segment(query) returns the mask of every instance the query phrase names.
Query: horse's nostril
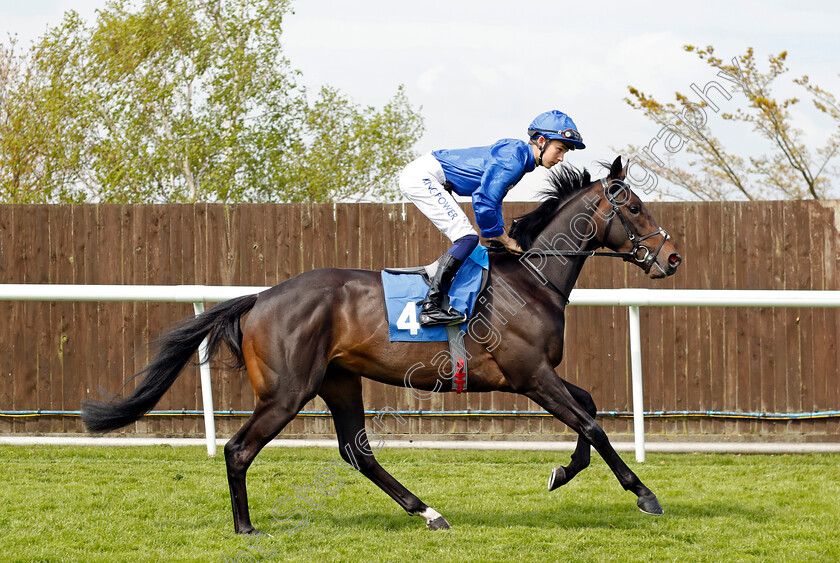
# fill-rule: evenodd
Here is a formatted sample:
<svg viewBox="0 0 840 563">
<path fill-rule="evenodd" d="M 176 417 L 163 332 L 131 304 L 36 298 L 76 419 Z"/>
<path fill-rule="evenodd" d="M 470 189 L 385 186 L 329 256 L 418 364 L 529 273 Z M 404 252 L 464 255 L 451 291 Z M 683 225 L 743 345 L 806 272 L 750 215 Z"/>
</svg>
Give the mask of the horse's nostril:
<svg viewBox="0 0 840 563">
<path fill-rule="evenodd" d="M 681 263 L 682 260 L 680 255 L 676 253 L 674 253 L 669 256 L 668 261 L 669 265 L 673 268 L 674 268 L 678 267 Z"/>
</svg>

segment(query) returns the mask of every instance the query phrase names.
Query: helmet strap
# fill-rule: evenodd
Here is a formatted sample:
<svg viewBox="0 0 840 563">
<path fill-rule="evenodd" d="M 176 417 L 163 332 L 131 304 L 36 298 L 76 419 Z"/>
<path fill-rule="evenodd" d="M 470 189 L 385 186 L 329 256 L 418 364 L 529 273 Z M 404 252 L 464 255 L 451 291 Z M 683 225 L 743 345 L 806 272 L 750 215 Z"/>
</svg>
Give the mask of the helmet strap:
<svg viewBox="0 0 840 563">
<path fill-rule="evenodd" d="M 542 165 L 542 159 L 545 151 L 549 142 L 549 140 L 544 137 L 543 137 L 545 141 L 542 147 L 541 147 L 538 160 L 537 165 L 540 166 Z"/>
</svg>

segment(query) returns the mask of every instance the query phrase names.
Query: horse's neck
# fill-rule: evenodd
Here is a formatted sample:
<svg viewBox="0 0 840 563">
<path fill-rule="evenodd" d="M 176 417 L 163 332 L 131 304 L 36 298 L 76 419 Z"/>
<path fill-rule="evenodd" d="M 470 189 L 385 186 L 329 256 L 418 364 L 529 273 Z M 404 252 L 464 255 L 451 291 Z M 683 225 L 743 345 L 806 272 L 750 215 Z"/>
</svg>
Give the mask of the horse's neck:
<svg viewBox="0 0 840 563">
<path fill-rule="evenodd" d="M 595 237 L 580 236 L 574 232 L 573 221 L 577 221 L 578 227 L 586 222 L 583 217 L 592 218 L 594 211 L 583 205 L 581 194 L 568 202 L 560 211 L 557 216 L 540 235 L 534 245 L 535 249 L 563 251 L 565 250 L 584 251 L 592 250 L 600 246 Z M 587 256 L 557 256 L 547 258 L 547 262 L 541 273 L 564 294 L 567 298 L 579 277 Z"/>
</svg>

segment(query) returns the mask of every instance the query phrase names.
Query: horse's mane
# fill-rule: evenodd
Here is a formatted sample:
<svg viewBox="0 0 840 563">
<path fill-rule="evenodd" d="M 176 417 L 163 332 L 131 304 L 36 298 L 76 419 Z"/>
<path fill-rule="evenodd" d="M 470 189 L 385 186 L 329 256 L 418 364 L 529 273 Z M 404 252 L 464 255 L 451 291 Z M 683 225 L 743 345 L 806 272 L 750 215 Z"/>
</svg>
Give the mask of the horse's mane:
<svg viewBox="0 0 840 563">
<path fill-rule="evenodd" d="M 514 220 L 508 235 L 515 240 L 523 250 L 530 250 L 537 236 L 547 225 L 556 214 L 561 205 L 588 186 L 591 182 L 590 173 L 585 169 L 581 171 L 570 165 L 564 165 L 560 167 L 554 167 L 549 171 L 548 176 L 549 187 L 539 194 L 546 198 L 536 209 Z"/>
</svg>

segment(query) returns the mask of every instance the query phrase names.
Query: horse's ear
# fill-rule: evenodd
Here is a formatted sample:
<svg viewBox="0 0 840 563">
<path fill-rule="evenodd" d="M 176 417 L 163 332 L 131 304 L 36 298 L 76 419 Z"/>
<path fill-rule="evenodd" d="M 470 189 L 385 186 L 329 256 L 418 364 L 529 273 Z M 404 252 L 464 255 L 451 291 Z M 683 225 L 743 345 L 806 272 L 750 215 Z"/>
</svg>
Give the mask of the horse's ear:
<svg viewBox="0 0 840 563">
<path fill-rule="evenodd" d="M 621 160 L 620 154 L 614 161 L 611 166 L 610 170 L 609 177 L 614 180 L 623 180 L 625 176 L 625 170 L 622 165 Z"/>
</svg>

